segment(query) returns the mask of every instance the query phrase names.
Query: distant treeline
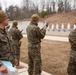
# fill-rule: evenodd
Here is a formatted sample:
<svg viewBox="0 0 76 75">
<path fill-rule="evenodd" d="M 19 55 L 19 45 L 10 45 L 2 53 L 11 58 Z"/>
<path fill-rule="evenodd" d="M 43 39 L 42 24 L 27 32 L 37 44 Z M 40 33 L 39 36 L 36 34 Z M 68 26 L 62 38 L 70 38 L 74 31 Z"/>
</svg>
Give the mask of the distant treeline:
<svg viewBox="0 0 76 75">
<path fill-rule="evenodd" d="M 69 12 L 73 10 L 76 10 L 76 0 L 70 0 L 72 1 L 68 0 L 41 0 L 39 3 L 38 0 L 32 1 L 34 0 L 22 0 L 21 6 L 14 6 L 12 5 L 5 9 L 5 12 L 10 16 L 8 17 L 12 20 L 15 19 L 22 20 L 28 18 L 30 18 L 32 14 L 36 13 L 40 15 L 40 16 L 44 18 L 46 16 L 50 14 L 64 12 Z M 0 9 L 2 9 L 1 6 L 0 4 Z M 5 3 L 5 7 L 6 5 L 8 3 Z"/>
</svg>

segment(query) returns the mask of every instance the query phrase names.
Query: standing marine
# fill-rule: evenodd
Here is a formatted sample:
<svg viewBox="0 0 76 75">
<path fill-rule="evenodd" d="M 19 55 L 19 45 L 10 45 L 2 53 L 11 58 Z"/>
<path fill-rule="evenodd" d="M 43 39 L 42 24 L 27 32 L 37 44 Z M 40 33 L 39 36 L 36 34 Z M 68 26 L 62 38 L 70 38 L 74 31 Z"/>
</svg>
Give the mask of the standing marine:
<svg viewBox="0 0 76 75">
<path fill-rule="evenodd" d="M 41 68 L 42 64 L 41 55 L 41 50 L 40 52 L 41 48 L 41 39 L 43 39 L 44 38 L 46 33 L 46 28 L 48 27 L 45 27 L 41 29 L 38 27 L 39 17 L 39 15 L 37 14 L 33 14 L 35 15 L 32 15 L 30 24 L 27 28 L 26 30 L 27 32 L 28 46 L 28 66 L 29 66 L 28 70 L 28 74 L 31 75 L 41 75 L 42 69 Z"/>
<path fill-rule="evenodd" d="M 18 59 L 19 62 L 20 56 L 20 52 L 21 40 L 23 37 L 22 32 L 18 29 L 17 24 L 18 26 L 18 21 L 14 20 L 13 23 L 13 24 L 9 31 L 9 35 L 12 41 L 12 45 L 15 52 L 16 56 L 15 58 Z"/>
<path fill-rule="evenodd" d="M 76 28 L 70 32 L 69 36 L 69 40 L 71 47 L 70 58 L 68 66 L 68 75 L 76 75 Z M 76 22 L 75 23 L 76 25 Z"/>
<path fill-rule="evenodd" d="M 5 27 L 8 25 L 9 19 L 7 15 L 4 11 L 0 10 L 0 72 L 5 73 L 9 72 L 8 71 L 8 68 L 1 62 L 3 61 L 7 61 L 12 63 L 13 66 L 13 64 L 18 65 L 18 60 L 14 58 L 15 56 L 14 49 L 13 51 L 12 46 L 6 31 Z"/>
</svg>

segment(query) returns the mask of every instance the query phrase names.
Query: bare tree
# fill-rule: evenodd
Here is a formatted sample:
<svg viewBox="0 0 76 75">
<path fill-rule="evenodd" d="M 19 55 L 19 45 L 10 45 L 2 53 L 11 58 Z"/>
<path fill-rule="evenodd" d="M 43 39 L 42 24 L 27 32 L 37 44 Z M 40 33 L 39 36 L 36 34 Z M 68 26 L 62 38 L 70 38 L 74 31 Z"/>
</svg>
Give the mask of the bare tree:
<svg viewBox="0 0 76 75">
<path fill-rule="evenodd" d="M 21 12 L 26 13 L 26 14 L 24 14 L 26 16 L 26 18 L 30 17 L 32 14 L 34 14 L 34 13 L 38 13 L 38 3 L 36 1 L 32 1 L 32 0 L 23 0 L 23 2 L 24 4 L 23 4 L 23 8 L 22 9 L 24 10 Z M 27 14 L 27 15 L 26 15 Z"/>
<path fill-rule="evenodd" d="M 53 8 L 53 12 L 55 12 L 55 2 L 53 0 L 52 4 Z"/>
<path fill-rule="evenodd" d="M 44 11 L 45 7 L 45 0 L 41 0 L 42 11 Z"/>
<path fill-rule="evenodd" d="M 23 6 L 25 6 L 28 10 L 29 8 L 29 0 L 23 0 Z"/>
<path fill-rule="evenodd" d="M 58 7 L 58 10 L 59 12 L 66 12 L 71 10 L 71 4 L 70 4 L 70 0 L 40 0 L 40 4 L 38 4 L 38 1 L 37 0 L 33 1 L 33 0 L 22 0 L 23 3 L 22 3 L 22 7 L 20 8 L 18 6 L 14 6 L 13 5 L 11 6 L 7 9 L 7 2 L 3 0 L 4 1 L 4 4 L 6 8 L 6 11 L 8 15 L 10 15 L 11 19 L 15 19 L 16 18 L 16 19 L 25 19 L 25 18 L 28 18 L 31 17 L 32 14 L 34 14 L 34 13 L 39 13 L 39 11 L 38 12 L 39 8 L 43 9 L 41 11 L 44 11 L 45 8 L 47 13 L 48 12 L 50 15 L 52 12 L 56 12 L 57 11 L 56 6 Z M 75 2 L 76 0 L 74 0 L 75 3 L 74 3 L 74 7 L 76 9 L 75 5 L 76 6 L 76 2 Z M 41 6 L 39 7 L 39 5 Z M 54 10 L 52 11 L 52 10 Z M 58 6 L 57 5 L 58 5 Z"/>
<path fill-rule="evenodd" d="M 2 10 L 1 3 L 0 4 L 0 10 Z"/>
<path fill-rule="evenodd" d="M 59 0 L 58 5 L 58 12 L 63 12 L 64 10 L 64 5 L 62 0 Z"/>
<path fill-rule="evenodd" d="M 67 12 L 71 10 L 71 6 L 69 1 L 67 0 L 65 0 L 64 3 L 64 11 Z"/>
<path fill-rule="evenodd" d="M 76 0 L 74 0 L 74 2 L 73 9 L 76 10 Z"/>
<path fill-rule="evenodd" d="M 52 1 L 48 0 L 46 6 L 47 11 L 50 15 L 51 11 L 51 2 Z"/>
</svg>

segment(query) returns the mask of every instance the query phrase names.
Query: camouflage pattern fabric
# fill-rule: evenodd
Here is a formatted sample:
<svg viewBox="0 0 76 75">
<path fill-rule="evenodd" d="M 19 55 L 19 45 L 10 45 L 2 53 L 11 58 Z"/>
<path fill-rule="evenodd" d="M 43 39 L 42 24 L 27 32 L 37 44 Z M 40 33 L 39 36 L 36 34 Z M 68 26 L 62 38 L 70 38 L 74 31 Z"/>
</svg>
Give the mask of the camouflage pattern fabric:
<svg viewBox="0 0 76 75">
<path fill-rule="evenodd" d="M 13 54 L 13 52 L 10 40 L 9 39 L 5 30 L 1 29 L 0 30 L 0 60 L 11 61 L 13 64 L 14 59 Z"/>
<path fill-rule="evenodd" d="M 21 41 L 20 41 L 22 38 L 23 37 L 21 32 L 16 26 L 12 26 L 12 27 L 9 31 L 9 35 L 12 41 L 12 45 L 15 55 L 14 59 L 15 58 L 19 60 L 20 58 L 20 51 Z"/>
<path fill-rule="evenodd" d="M 69 59 L 68 69 L 68 75 L 76 75 L 76 29 L 74 29 L 69 35 L 69 41 L 71 45 L 70 60 Z"/>
<path fill-rule="evenodd" d="M 28 45 L 28 62 L 29 60 L 28 64 L 29 68 L 28 69 L 28 74 L 31 75 L 41 75 L 41 69 L 42 71 L 41 67 L 42 63 L 41 58 L 41 52 L 40 51 L 41 47 L 40 42 L 41 44 L 41 39 L 43 39 L 45 35 L 46 31 L 45 29 L 40 30 L 40 29 L 37 25 L 39 24 L 31 22 L 29 26 L 27 27 L 26 31 L 27 31 Z"/>
</svg>

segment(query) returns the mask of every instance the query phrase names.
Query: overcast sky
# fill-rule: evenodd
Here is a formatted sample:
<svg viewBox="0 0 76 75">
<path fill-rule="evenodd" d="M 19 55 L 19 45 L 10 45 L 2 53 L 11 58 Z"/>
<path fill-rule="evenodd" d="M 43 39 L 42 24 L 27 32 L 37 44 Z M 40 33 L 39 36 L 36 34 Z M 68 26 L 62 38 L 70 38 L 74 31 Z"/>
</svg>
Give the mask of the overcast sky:
<svg viewBox="0 0 76 75">
<path fill-rule="evenodd" d="M 11 5 L 16 5 L 21 6 L 22 5 L 22 1 L 24 0 L 0 0 L 0 4 L 1 4 L 3 10 L 7 7 L 9 7 Z M 33 0 L 31 1 L 38 2 L 39 4 L 40 0 Z"/>
<path fill-rule="evenodd" d="M 11 5 L 16 5 L 21 6 L 22 4 L 22 0 L 0 0 L 0 5 L 1 3 L 3 11 L 6 7 L 7 7 Z M 43 0 L 31 0 L 35 2 L 36 1 L 38 1 L 39 5 L 40 3 L 39 2 Z M 68 0 L 72 2 L 70 3 L 73 4 L 73 0 Z M 47 1 L 49 0 L 44 0 Z M 55 1 L 57 0 L 53 0 Z"/>
<path fill-rule="evenodd" d="M 19 5 L 20 7 L 20 5 L 22 1 L 23 0 L 0 0 L 0 4 L 1 4 L 4 11 L 5 7 L 7 7 L 11 5 Z"/>
</svg>

